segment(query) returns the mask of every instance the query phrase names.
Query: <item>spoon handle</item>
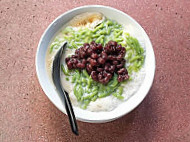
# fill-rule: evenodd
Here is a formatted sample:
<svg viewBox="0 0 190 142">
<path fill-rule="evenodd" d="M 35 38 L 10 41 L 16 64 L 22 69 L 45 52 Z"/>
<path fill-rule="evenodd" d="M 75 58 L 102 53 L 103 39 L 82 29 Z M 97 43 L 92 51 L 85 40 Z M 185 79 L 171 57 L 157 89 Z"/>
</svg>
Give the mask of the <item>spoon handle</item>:
<svg viewBox="0 0 190 142">
<path fill-rule="evenodd" d="M 64 106 L 66 110 L 66 112 L 68 116 L 71 128 L 73 133 L 77 135 L 79 135 L 78 130 L 78 129 L 75 116 L 73 110 L 71 102 L 69 98 L 69 97 L 68 93 L 64 91 L 61 87 L 62 86 L 56 88 L 56 89 L 58 92 L 60 96 L 61 101 L 62 101 Z M 59 84 L 58 84 L 56 85 L 61 85 Z"/>
<path fill-rule="evenodd" d="M 70 99 L 69 98 L 68 93 L 63 90 L 62 93 L 63 94 L 65 99 L 64 98 L 65 102 L 65 107 L 67 114 L 69 118 L 69 120 L 71 127 L 73 133 L 77 135 L 78 135 L 78 129 L 75 116 L 73 110 Z"/>
</svg>

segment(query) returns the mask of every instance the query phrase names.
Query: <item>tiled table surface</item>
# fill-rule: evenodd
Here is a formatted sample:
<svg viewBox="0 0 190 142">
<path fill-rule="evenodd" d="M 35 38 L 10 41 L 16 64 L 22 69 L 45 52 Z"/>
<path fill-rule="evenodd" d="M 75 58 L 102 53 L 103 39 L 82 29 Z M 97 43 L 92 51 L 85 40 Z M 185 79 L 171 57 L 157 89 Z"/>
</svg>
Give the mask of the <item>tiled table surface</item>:
<svg viewBox="0 0 190 142">
<path fill-rule="evenodd" d="M 81 141 L 81 142 L 90 141 L 123 142 L 121 141 L 134 142 L 189 142 L 190 140 L 190 8 L 190 0 L 143 0 L 139 1 L 135 0 L 106 0 L 102 1 L 98 0 L 87 0 L 83 1 L 73 0 L 32 0 L 0 0 L 0 142 L 7 142 L 48 141 L 53 142 L 64 141 L 68 142 Z M 91 124 L 79 122 L 80 136 L 76 137 L 71 133 L 67 117 L 58 110 L 48 99 L 43 92 L 38 82 L 35 71 L 35 54 L 38 42 L 43 32 L 50 23 L 53 20 L 59 15 L 68 10 L 85 4 L 99 4 L 112 6 L 127 13 L 139 22 L 148 34 L 152 42 L 156 57 L 156 73 L 153 85 L 148 95 L 138 108 L 129 114 L 113 122 L 102 124 Z"/>
</svg>

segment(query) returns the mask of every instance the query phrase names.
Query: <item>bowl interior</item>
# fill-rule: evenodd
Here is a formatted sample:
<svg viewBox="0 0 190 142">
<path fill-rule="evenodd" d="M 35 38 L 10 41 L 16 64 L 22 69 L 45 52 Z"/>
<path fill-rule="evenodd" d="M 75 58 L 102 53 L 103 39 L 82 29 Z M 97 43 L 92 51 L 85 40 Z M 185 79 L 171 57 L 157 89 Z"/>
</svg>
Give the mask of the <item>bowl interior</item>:
<svg viewBox="0 0 190 142">
<path fill-rule="evenodd" d="M 75 16 L 82 13 L 87 12 L 100 12 L 106 16 L 107 18 L 112 19 L 123 25 L 130 26 L 131 31 L 129 33 L 138 39 L 140 37 L 145 47 L 146 51 L 145 65 L 146 73 L 145 78 L 143 82 L 138 91 L 125 102 L 120 104 L 119 106 L 112 111 L 108 112 L 92 112 L 75 107 L 74 106 L 74 111 L 77 119 L 83 121 L 87 122 L 100 123 L 110 121 L 120 117 L 128 113 L 140 104 L 147 94 L 152 84 L 154 76 L 155 70 L 155 58 L 152 46 L 150 41 L 146 33 L 140 25 L 136 21 L 126 14 L 120 11 L 113 8 L 104 6 L 96 5 L 89 6 L 85 6 L 73 9 L 61 15 L 50 24 L 42 36 L 39 43 L 36 56 L 36 69 L 38 78 L 43 90 L 48 97 L 56 107 L 60 110 L 65 113 L 65 110 L 58 95 L 55 90 L 55 87 L 51 83 L 49 79 L 48 75 L 46 71 L 45 62 L 46 52 L 52 38 L 60 29 L 60 28 Z"/>
</svg>

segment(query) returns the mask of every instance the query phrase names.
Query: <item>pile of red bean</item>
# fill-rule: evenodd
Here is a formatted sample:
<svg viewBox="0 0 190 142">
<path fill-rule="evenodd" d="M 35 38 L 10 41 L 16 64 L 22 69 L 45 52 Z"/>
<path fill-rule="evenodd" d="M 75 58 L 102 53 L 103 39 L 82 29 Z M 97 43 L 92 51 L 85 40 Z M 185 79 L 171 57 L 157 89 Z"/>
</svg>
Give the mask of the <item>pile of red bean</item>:
<svg viewBox="0 0 190 142">
<path fill-rule="evenodd" d="M 93 41 L 90 44 L 86 43 L 81 47 L 79 49 L 75 50 L 75 54 L 70 57 L 68 57 L 65 59 L 68 69 L 86 69 L 89 75 L 91 75 L 92 79 L 96 81 L 104 84 L 108 83 L 112 77 L 116 72 L 118 75 L 118 82 L 121 82 L 128 79 L 129 78 L 127 69 L 124 67 L 125 63 L 125 59 L 124 58 L 126 51 L 126 49 L 116 42 L 114 41 L 109 41 L 104 47 L 100 44 L 98 44 Z"/>
</svg>

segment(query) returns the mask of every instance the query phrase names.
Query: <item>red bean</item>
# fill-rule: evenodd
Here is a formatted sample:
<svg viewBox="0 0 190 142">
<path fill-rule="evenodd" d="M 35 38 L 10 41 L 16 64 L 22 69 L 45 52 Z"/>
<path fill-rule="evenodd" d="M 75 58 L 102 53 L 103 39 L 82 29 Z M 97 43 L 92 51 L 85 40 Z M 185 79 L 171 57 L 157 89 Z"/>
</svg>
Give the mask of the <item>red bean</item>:
<svg viewBox="0 0 190 142">
<path fill-rule="evenodd" d="M 109 82 L 109 78 L 107 77 L 105 77 L 103 83 L 104 84 L 105 84 Z"/>
<path fill-rule="evenodd" d="M 89 48 L 91 46 L 87 43 L 83 43 L 85 44 L 83 45 L 85 48 Z"/>
<path fill-rule="evenodd" d="M 95 41 L 92 41 L 91 44 L 96 44 Z"/>
<path fill-rule="evenodd" d="M 75 52 L 76 55 L 80 54 L 79 53 L 79 49 L 76 49 Z"/>
<path fill-rule="evenodd" d="M 103 52 L 102 51 L 101 55 L 103 59 L 107 60 L 108 56 L 107 57 L 107 53 Z"/>
<path fill-rule="evenodd" d="M 109 41 L 108 44 L 112 46 L 117 46 L 117 42 L 113 41 Z"/>
<path fill-rule="evenodd" d="M 96 59 L 98 58 L 98 54 L 96 53 L 92 53 L 91 56 L 91 58 Z"/>
<path fill-rule="evenodd" d="M 109 69 L 109 72 L 114 73 L 115 69 L 115 65 L 111 65 Z"/>
<path fill-rule="evenodd" d="M 119 45 L 114 41 L 110 41 L 106 44 L 104 48 L 101 44 L 98 44 L 93 41 L 90 44 L 86 43 L 81 47 L 79 49 L 75 50 L 75 54 L 70 57 L 66 57 L 65 61 L 68 67 L 68 69 L 86 69 L 89 75 L 91 75 L 92 79 L 99 82 L 104 84 L 108 83 L 112 77 L 116 72 L 118 75 L 118 81 L 121 82 L 129 78 L 126 68 L 124 68 L 125 62 L 124 55 L 125 57 L 126 49 L 119 44 Z"/>
<path fill-rule="evenodd" d="M 121 68 L 120 71 L 119 69 L 117 73 L 121 75 L 122 74 L 126 72 L 126 69 L 125 68 Z"/>
<path fill-rule="evenodd" d="M 73 67 L 73 66 L 72 62 L 68 61 L 67 64 L 68 69 L 72 69 Z"/>
<path fill-rule="evenodd" d="M 129 79 L 129 78 L 128 74 L 124 74 L 126 75 L 119 75 L 118 78 L 118 82 L 121 82 L 125 80 Z"/>
<path fill-rule="evenodd" d="M 81 63 L 77 63 L 77 65 L 76 66 L 81 69 L 85 68 L 85 64 Z"/>
<path fill-rule="evenodd" d="M 117 46 L 117 51 L 121 51 L 122 49 L 122 47 L 120 43 L 118 47 Z"/>
<path fill-rule="evenodd" d="M 107 74 L 109 74 L 105 71 L 103 71 L 103 76 L 106 77 L 107 77 Z"/>
<path fill-rule="evenodd" d="M 118 61 L 113 61 L 112 63 L 115 65 L 119 64 L 118 63 Z"/>
<path fill-rule="evenodd" d="M 93 51 L 92 48 L 89 47 L 87 50 L 87 54 L 90 55 L 91 55 Z"/>
<path fill-rule="evenodd" d="M 93 69 L 91 65 L 89 64 L 87 64 L 86 68 L 89 73 L 91 73 Z"/>
<path fill-rule="evenodd" d="M 112 78 L 112 74 L 108 73 L 107 77 L 110 79 Z"/>
<path fill-rule="evenodd" d="M 74 64 L 77 64 L 78 62 L 78 60 L 74 58 L 73 61 Z"/>
<path fill-rule="evenodd" d="M 85 64 L 88 62 L 84 59 L 82 59 L 82 63 Z"/>
<path fill-rule="evenodd" d="M 93 70 L 93 68 L 91 64 L 87 64 L 89 69 L 92 70 Z"/>
<path fill-rule="evenodd" d="M 90 62 L 90 59 L 92 58 L 88 57 L 87 60 L 87 62 Z"/>
<path fill-rule="evenodd" d="M 97 48 L 98 50 L 102 50 L 103 48 L 101 44 L 98 44 Z"/>
<path fill-rule="evenodd" d="M 105 63 L 105 59 L 101 58 L 100 56 L 98 59 L 98 63 L 103 64 Z"/>
<path fill-rule="evenodd" d="M 68 57 L 66 58 L 65 59 L 66 64 L 70 59 L 70 57 Z"/>
<path fill-rule="evenodd" d="M 125 80 L 129 79 L 129 75 L 127 74 L 124 75 L 124 80 Z"/>
<path fill-rule="evenodd" d="M 98 80 L 104 79 L 103 78 L 103 76 L 100 72 L 98 75 Z"/>
<path fill-rule="evenodd" d="M 106 70 L 104 71 L 109 71 L 110 65 L 108 64 L 106 64 L 104 68 Z"/>
<path fill-rule="evenodd" d="M 91 44 L 90 47 L 93 51 L 97 50 L 96 46 L 93 44 Z"/>
<path fill-rule="evenodd" d="M 111 55 L 109 55 L 108 58 L 109 60 L 113 60 L 112 61 L 117 59 L 115 56 Z"/>
<path fill-rule="evenodd" d="M 118 69 L 122 68 L 123 66 L 124 65 L 120 64 L 116 66 Z"/>
<path fill-rule="evenodd" d="M 98 78 L 98 75 L 96 71 L 92 71 L 91 74 L 92 79 L 96 80 L 97 82 Z"/>
<path fill-rule="evenodd" d="M 90 63 L 92 66 L 96 66 L 97 65 L 97 61 L 94 59 L 90 59 Z"/>
<path fill-rule="evenodd" d="M 123 80 L 123 78 L 120 74 L 118 77 L 118 82 L 122 82 Z"/>
<path fill-rule="evenodd" d="M 79 56 L 75 55 L 72 55 L 71 58 L 77 58 Z"/>
<path fill-rule="evenodd" d="M 101 68 L 97 68 L 98 73 L 99 72 L 101 72 L 105 69 Z"/>
</svg>

